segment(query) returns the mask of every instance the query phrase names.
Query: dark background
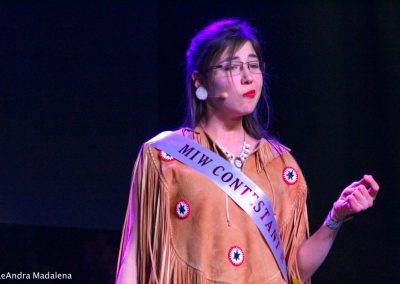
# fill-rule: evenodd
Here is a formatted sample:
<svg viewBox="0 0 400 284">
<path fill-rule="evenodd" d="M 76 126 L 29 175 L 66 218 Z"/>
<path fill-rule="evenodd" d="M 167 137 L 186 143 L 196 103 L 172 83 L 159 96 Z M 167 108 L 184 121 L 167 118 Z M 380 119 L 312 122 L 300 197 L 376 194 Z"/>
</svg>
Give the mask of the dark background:
<svg viewBox="0 0 400 284">
<path fill-rule="evenodd" d="M 226 1 L 148 1 L 144 3 L 125 1 L 96 2 L 44 1 L 36 3 L 18 1 L 0 2 L 0 179 L 0 273 L 43 271 L 72 273 L 74 283 L 113 283 L 120 236 L 128 197 L 131 170 L 141 144 L 162 130 L 180 127 L 184 112 L 184 56 L 191 37 L 206 24 L 221 17 L 236 16 L 249 20 L 260 30 L 265 42 L 265 52 L 269 77 L 269 91 L 273 107 L 273 119 L 270 131 L 289 147 L 301 166 L 309 184 L 309 213 L 311 233 L 318 228 L 342 189 L 365 173 L 373 174 L 382 188 L 373 209 L 363 213 L 344 225 L 327 260 L 313 278 L 313 283 L 394 283 L 400 267 L 398 242 L 399 152 L 400 30 L 400 3 L 396 1 L 304 1 L 300 3 L 252 1 L 236 4 Z"/>
</svg>

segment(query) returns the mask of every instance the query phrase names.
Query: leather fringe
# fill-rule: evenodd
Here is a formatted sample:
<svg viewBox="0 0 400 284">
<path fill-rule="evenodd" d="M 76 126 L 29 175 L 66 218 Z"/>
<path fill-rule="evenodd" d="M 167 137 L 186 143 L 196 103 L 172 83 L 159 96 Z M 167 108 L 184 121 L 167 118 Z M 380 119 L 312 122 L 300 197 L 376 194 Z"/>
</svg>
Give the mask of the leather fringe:
<svg viewBox="0 0 400 284">
<path fill-rule="evenodd" d="M 151 147 L 145 143 L 141 150 L 133 170 L 129 202 L 124 225 L 118 261 L 118 270 L 122 266 L 128 250 L 128 245 L 133 238 L 133 234 L 138 232 L 137 243 L 137 260 L 138 283 L 144 284 L 149 283 L 172 283 L 176 284 L 183 283 L 203 284 L 218 283 L 229 283 L 212 281 L 207 278 L 204 273 L 192 267 L 179 258 L 172 246 L 171 233 L 171 227 L 169 223 L 170 215 L 168 193 L 168 189 L 162 176 L 159 161 L 151 152 Z M 306 232 L 300 232 L 301 228 L 308 227 L 307 213 L 305 208 L 306 188 L 299 188 L 297 200 L 293 207 L 294 213 L 293 218 L 282 225 L 281 230 L 282 243 L 286 250 L 288 269 L 295 277 L 299 278 L 296 257 L 297 252 L 293 249 L 299 246 Z M 265 168 L 270 161 L 288 151 L 289 149 L 276 142 L 264 141 L 261 143 L 269 143 L 267 149 L 257 152 L 257 171 L 266 170 Z M 213 146 L 207 138 L 195 132 L 183 130 L 183 135 L 188 136 L 207 147 Z M 267 283 L 270 284 L 282 284 L 283 279 L 279 277 Z M 306 186 L 303 177 L 299 181 L 299 186 Z"/>
</svg>

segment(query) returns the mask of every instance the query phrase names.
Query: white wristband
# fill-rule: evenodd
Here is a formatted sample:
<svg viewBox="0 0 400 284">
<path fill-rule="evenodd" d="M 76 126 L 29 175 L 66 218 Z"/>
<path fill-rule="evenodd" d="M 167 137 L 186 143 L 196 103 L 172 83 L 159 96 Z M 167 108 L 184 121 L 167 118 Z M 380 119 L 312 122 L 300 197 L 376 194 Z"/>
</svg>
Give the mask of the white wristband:
<svg viewBox="0 0 400 284">
<path fill-rule="evenodd" d="M 329 229 L 334 230 L 338 230 L 342 224 L 344 222 L 342 222 L 335 220 L 332 216 L 332 210 L 331 210 L 326 218 L 324 222 L 324 225 L 328 227 Z"/>
</svg>

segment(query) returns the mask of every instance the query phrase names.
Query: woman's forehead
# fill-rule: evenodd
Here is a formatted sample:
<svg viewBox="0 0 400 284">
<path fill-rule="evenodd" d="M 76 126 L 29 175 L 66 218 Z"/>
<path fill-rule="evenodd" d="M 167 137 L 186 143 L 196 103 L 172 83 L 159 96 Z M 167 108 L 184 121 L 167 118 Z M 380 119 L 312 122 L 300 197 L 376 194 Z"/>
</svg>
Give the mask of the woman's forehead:
<svg viewBox="0 0 400 284">
<path fill-rule="evenodd" d="M 232 50 L 232 46 L 227 47 L 217 58 L 216 62 L 226 61 L 233 60 L 245 60 L 249 58 L 256 58 L 258 57 L 254 48 L 251 42 L 247 41 L 235 48 L 235 50 Z"/>
</svg>

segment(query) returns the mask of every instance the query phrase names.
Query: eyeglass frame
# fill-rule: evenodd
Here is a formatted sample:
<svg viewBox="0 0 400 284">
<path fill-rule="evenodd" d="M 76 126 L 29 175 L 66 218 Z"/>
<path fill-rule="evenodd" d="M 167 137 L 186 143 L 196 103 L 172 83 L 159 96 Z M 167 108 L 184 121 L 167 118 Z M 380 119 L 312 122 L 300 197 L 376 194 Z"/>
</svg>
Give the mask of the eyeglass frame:
<svg viewBox="0 0 400 284">
<path fill-rule="evenodd" d="M 248 69 L 251 74 L 261 74 L 265 73 L 266 63 L 263 61 L 256 60 L 244 62 L 240 61 L 229 60 L 225 61 L 224 61 L 217 65 L 211 66 L 209 67 L 208 71 L 212 70 L 221 69 L 225 72 L 227 73 L 231 73 L 231 75 L 236 76 L 242 74 L 244 67 L 245 63 L 246 64 Z M 240 72 L 236 74 L 232 74 L 232 69 L 231 71 L 222 69 L 224 68 L 224 64 L 231 64 L 232 66 L 232 63 L 237 63 L 237 66 L 241 68 L 239 68 Z M 257 63 L 255 62 L 259 63 L 259 72 L 254 73 L 254 70 L 251 69 L 250 66 L 251 63 Z"/>
</svg>

